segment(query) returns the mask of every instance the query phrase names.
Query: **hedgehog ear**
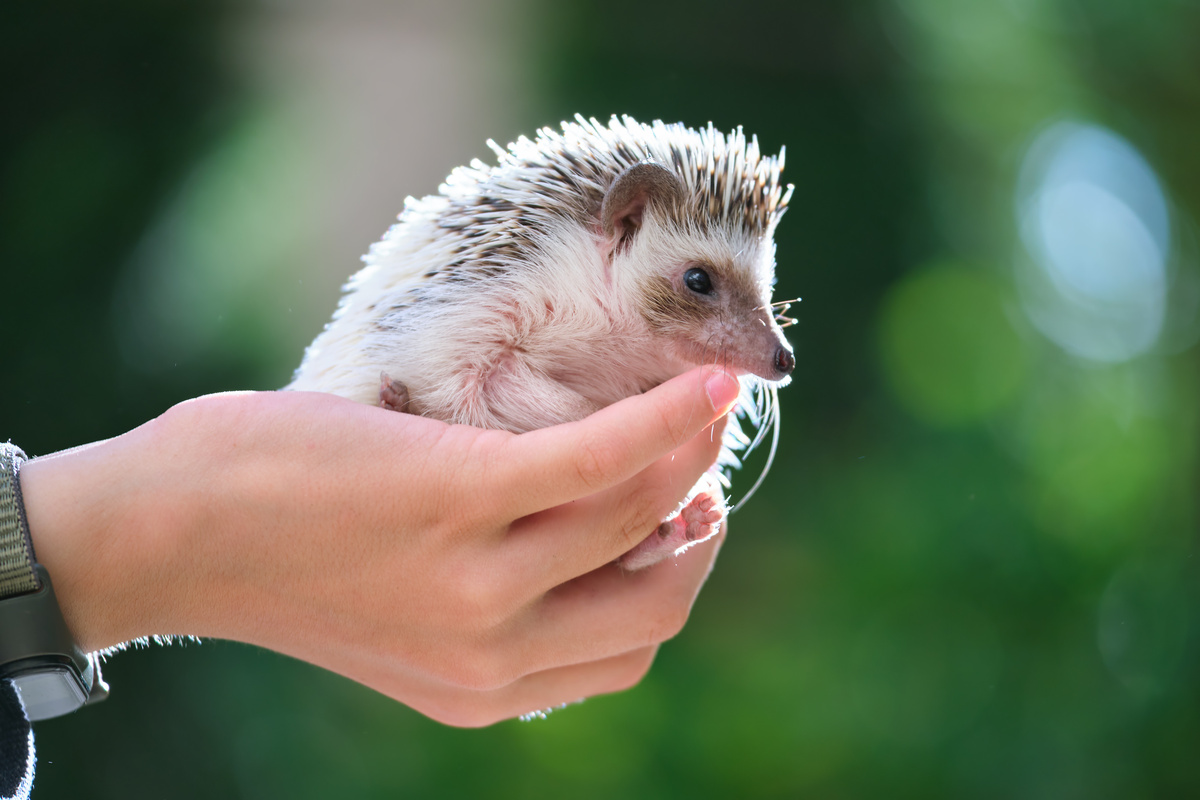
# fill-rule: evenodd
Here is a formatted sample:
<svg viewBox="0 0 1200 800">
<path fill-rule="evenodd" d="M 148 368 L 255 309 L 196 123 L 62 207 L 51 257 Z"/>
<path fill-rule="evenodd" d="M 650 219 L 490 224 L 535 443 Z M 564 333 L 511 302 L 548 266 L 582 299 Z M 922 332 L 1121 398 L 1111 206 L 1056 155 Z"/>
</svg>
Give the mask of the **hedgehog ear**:
<svg viewBox="0 0 1200 800">
<path fill-rule="evenodd" d="M 651 162 L 642 162 L 620 173 L 605 195 L 601 209 L 601 221 L 604 233 L 615 245 L 625 241 L 640 228 L 646 206 L 653 202 L 664 208 L 682 204 L 684 193 L 682 182 L 677 175 L 659 164 Z"/>
</svg>

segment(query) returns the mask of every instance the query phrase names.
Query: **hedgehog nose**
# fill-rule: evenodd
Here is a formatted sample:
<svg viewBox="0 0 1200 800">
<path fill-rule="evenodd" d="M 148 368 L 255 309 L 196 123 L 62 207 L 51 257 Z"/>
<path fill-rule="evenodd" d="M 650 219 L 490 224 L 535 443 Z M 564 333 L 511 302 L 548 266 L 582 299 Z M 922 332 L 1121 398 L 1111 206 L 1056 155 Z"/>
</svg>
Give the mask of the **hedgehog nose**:
<svg viewBox="0 0 1200 800">
<path fill-rule="evenodd" d="M 791 350 L 785 346 L 780 346 L 777 351 L 775 357 L 775 368 L 783 376 L 789 375 L 793 370 L 795 366 L 795 359 Z"/>
</svg>

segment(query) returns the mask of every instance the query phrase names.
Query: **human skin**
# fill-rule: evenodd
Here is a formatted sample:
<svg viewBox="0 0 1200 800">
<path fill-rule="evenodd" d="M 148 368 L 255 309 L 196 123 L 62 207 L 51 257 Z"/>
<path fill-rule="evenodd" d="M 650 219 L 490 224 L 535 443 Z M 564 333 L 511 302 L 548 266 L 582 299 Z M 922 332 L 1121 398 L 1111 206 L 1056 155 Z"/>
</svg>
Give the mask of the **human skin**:
<svg viewBox="0 0 1200 800">
<path fill-rule="evenodd" d="M 84 650 L 94 651 L 153 634 L 184 634 L 240 640 L 288 654 L 350 677 L 448 725 L 477 726 L 636 684 L 649 668 L 659 644 L 680 631 L 721 543 L 720 535 L 647 569 L 629 573 L 613 563 L 669 515 L 718 456 L 724 418 L 738 394 L 737 378 L 705 366 L 576 422 L 519 435 L 466 427 L 360 405 L 331 395 L 293 392 L 221 394 L 187 401 L 120 437 L 32 460 L 21 469 L 21 485 L 35 553 L 51 575 L 66 621 Z"/>
</svg>

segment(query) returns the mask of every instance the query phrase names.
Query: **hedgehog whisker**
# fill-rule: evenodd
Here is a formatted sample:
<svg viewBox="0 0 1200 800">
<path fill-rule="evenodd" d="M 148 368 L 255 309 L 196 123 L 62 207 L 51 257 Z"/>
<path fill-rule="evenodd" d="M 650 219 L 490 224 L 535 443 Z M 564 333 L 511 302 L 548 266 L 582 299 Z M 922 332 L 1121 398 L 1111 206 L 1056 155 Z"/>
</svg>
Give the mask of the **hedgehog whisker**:
<svg viewBox="0 0 1200 800">
<path fill-rule="evenodd" d="M 772 433 L 771 445 L 767 456 L 767 460 L 757 479 L 745 495 L 730 509 L 729 514 L 733 513 L 740 509 L 755 493 L 763 483 L 774 462 L 778 447 L 780 435 L 781 419 L 778 409 L 777 387 L 773 385 L 765 385 L 761 383 L 755 386 L 756 398 L 765 405 L 764 414 L 769 420 Z M 767 426 L 760 424 L 754 439 L 746 450 L 747 454 L 763 441 Z"/>
<path fill-rule="evenodd" d="M 782 329 L 796 324 L 797 320 L 785 315 L 792 304 L 801 302 L 801 298 L 793 298 L 795 299 L 776 301 L 760 307 L 753 310 L 760 311 L 766 311 L 772 309 L 777 309 L 773 315 L 775 320 Z"/>
<path fill-rule="evenodd" d="M 755 310 L 765 310 L 769 308 L 778 308 L 773 317 L 782 329 L 796 324 L 797 319 L 786 316 L 786 313 L 792 304 L 800 301 L 800 297 L 793 300 L 775 302 Z"/>
</svg>

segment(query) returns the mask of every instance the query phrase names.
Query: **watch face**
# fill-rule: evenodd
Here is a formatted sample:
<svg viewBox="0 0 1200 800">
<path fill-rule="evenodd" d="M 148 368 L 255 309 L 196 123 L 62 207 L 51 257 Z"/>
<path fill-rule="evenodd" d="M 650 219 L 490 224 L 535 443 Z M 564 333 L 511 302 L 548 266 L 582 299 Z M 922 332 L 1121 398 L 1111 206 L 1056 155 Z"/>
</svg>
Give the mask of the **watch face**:
<svg viewBox="0 0 1200 800">
<path fill-rule="evenodd" d="M 30 720 L 41 720 L 69 713 L 89 702 L 97 702 L 107 696 L 107 685 L 103 682 L 98 661 L 94 656 L 82 652 L 74 641 L 59 609 L 48 573 L 42 565 L 36 563 L 35 570 L 42 586 L 36 591 L 4 598 L 0 606 L 0 678 L 10 678 L 18 691 Z"/>
<path fill-rule="evenodd" d="M 17 674 L 9 676 L 18 690 L 29 719 L 35 721 L 59 716 L 76 710 L 87 701 L 88 692 L 79 675 L 70 667 L 60 664 L 50 663 L 36 666 Z"/>
</svg>

